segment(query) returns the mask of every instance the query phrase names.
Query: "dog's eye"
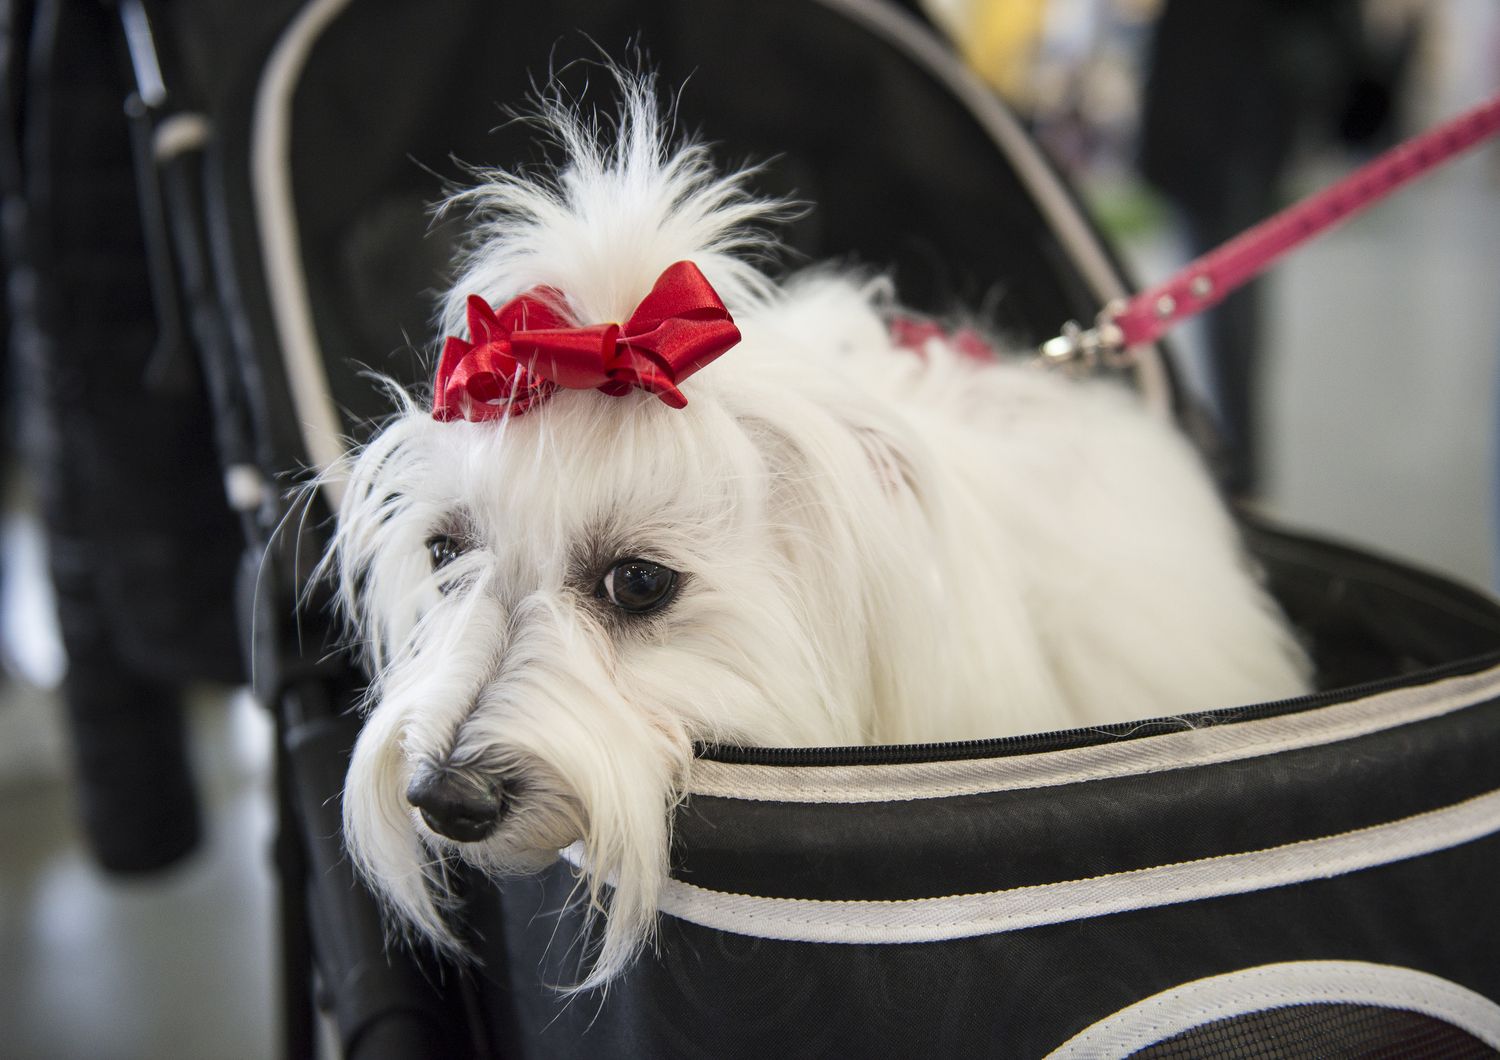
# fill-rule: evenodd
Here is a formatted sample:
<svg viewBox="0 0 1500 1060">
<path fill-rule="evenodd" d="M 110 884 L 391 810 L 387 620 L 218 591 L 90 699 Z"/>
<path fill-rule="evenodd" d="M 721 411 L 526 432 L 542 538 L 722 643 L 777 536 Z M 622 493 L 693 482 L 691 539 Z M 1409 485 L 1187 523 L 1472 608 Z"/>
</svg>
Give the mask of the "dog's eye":
<svg viewBox="0 0 1500 1060">
<path fill-rule="evenodd" d="M 632 613 L 645 613 L 660 607 L 669 599 L 677 582 L 677 572 L 649 560 L 627 559 L 616 564 L 606 572 L 598 587 L 598 594 L 623 610 Z"/>
<path fill-rule="evenodd" d="M 464 549 L 461 543 L 453 537 L 448 535 L 434 535 L 427 543 L 433 571 L 438 571 L 450 563 L 463 553 Z"/>
</svg>

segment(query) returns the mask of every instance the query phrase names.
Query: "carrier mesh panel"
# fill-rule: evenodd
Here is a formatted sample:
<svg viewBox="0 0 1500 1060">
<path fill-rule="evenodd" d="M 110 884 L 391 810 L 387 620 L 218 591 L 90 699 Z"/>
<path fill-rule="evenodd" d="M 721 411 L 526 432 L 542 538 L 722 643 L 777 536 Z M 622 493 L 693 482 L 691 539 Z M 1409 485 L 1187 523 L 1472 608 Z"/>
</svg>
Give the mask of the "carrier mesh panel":
<svg viewBox="0 0 1500 1060">
<path fill-rule="evenodd" d="M 1500 1053 L 1465 1031 L 1441 1019 L 1407 1010 L 1373 1006 L 1329 1003 L 1286 1006 L 1219 1020 L 1154 1044 L 1130 1055 L 1137 1060 L 1295 1060 L 1301 1058 L 1332 1060 L 1494 1060 Z"/>
</svg>

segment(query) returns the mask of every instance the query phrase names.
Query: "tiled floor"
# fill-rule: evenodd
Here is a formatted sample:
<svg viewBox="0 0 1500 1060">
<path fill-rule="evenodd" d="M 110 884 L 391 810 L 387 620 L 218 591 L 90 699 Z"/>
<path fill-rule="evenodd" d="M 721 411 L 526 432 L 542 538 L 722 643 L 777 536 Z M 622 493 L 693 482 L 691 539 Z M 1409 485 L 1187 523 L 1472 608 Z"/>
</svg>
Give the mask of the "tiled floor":
<svg viewBox="0 0 1500 1060">
<path fill-rule="evenodd" d="M 1500 151 L 1476 156 L 1292 259 L 1274 275 L 1276 311 L 1266 393 L 1268 507 L 1288 520 L 1381 548 L 1483 585 L 1491 579 L 1493 460 L 1500 322 Z M 210 811 L 208 844 L 192 861 L 160 877 L 126 883 L 106 879 L 92 867 L 77 840 L 55 705 L 47 695 L 12 683 L 0 690 L 0 1056 L 22 1060 L 220 1058 L 253 1060 L 273 1055 L 272 899 L 268 860 L 271 825 L 266 783 L 266 726 L 248 700 L 204 701 L 194 707 L 195 744 Z M 1453 97 L 1478 98 L 1485 88 L 1454 84 Z M 1156 258 L 1141 267 L 1150 279 Z"/>
<path fill-rule="evenodd" d="M 80 842 L 66 783 L 59 777 L 0 780 L 0 848 L 5 852 L 0 882 L 0 1055 L 18 1058 L 258 1058 L 272 1055 L 272 896 L 268 860 L 271 818 L 265 787 L 266 726 L 248 699 L 216 696 L 193 705 L 198 767 L 211 817 L 205 846 L 186 862 L 163 874 L 132 880 L 108 879 L 91 863 Z M 11 695 L 6 713 L 52 709 Z M 17 719 L 5 716 L 0 733 L 8 733 Z M 50 728 L 53 719 L 32 719 Z"/>
</svg>

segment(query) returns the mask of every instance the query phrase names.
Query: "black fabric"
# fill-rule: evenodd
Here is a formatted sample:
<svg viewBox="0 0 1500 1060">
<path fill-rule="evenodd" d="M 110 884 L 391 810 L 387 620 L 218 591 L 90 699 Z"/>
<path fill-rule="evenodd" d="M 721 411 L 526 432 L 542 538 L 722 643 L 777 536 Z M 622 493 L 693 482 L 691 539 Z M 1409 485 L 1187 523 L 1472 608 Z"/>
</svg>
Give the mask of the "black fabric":
<svg viewBox="0 0 1500 1060">
<path fill-rule="evenodd" d="M 74 765 L 79 816 L 90 851 L 103 869 L 123 873 L 145 872 L 171 865 L 198 847 L 202 825 L 189 753 L 180 686 L 141 675 L 116 649 L 111 627 L 121 616 L 92 590 L 89 566 L 53 561 L 52 575 L 69 663 L 62 690 Z"/>
<path fill-rule="evenodd" d="M 509 1029 L 512 1051 L 500 1055 L 530 1057 L 894 1057 L 1040 1057 L 1091 1025 L 1152 995 L 1198 979 L 1272 963 L 1313 960 L 1374 961 L 1437 975 L 1493 999 L 1500 999 L 1500 963 L 1494 960 L 1500 913 L 1493 896 L 1500 839 L 1493 837 L 1447 851 L 1344 876 L 1251 893 L 949 942 L 882 946 L 786 943 L 712 931 L 668 917 L 662 920 L 658 954 L 650 954 L 604 992 L 566 999 L 550 986 L 578 981 L 578 916 L 567 904 L 574 882 L 566 868 L 506 885 L 503 900 L 475 901 L 469 916 L 480 935 L 506 939 L 506 950 L 489 950 L 480 977 L 487 1018 Z M 557 931 L 552 918 L 565 909 Z"/>
<path fill-rule="evenodd" d="M 453 226 L 431 226 L 427 211 L 449 183 L 470 183 L 464 164 L 513 166 L 541 162 L 535 127 L 508 121 L 551 67 L 573 93 L 610 114 L 613 92 L 600 55 L 627 61 L 638 46 L 678 104 L 677 128 L 710 138 L 721 164 L 766 163 L 754 186 L 768 194 L 793 196 L 816 207 L 786 230 L 795 253 L 786 266 L 837 258 L 895 272 L 902 299 L 931 312 L 989 304 L 999 329 L 1026 343 L 1049 337 L 1068 318 L 1090 319 L 1098 307 L 1033 201 L 970 113 L 942 86 L 893 47 L 819 2 L 780 0 L 754 5 L 702 0 L 626 5 L 572 0 L 529 9 L 523 19 L 506 5 L 477 5 L 454 0 L 418 5 L 357 3 L 315 47 L 297 96 L 292 169 L 311 297 L 336 396 L 356 427 L 387 407 L 355 370 L 365 364 L 410 382 L 426 383 L 434 292 L 443 290 L 456 236 Z M 507 59 L 475 61 L 493 47 Z"/>
<path fill-rule="evenodd" d="M 1460 660 L 1482 656 L 1500 649 L 1500 609 L 1493 598 L 1396 560 L 1313 537 L 1278 530 L 1260 521 L 1245 523 L 1247 545 L 1264 570 L 1269 588 L 1301 634 L 1314 662 L 1318 688 L 1343 689 L 1404 674 L 1415 674 Z"/>
<path fill-rule="evenodd" d="M 1407 1010 L 1348 1004 L 1310 1004 L 1288 1006 L 1221 1020 L 1130 1053 L 1131 1060 L 1493 1060 L 1500 1053 L 1466 1031 L 1437 1018 Z"/>
<path fill-rule="evenodd" d="M 240 648 L 230 601 L 242 536 L 225 503 L 201 380 L 190 349 L 169 341 L 168 323 L 156 317 L 124 101 L 126 92 L 115 13 L 94 4 L 43 3 L 34 39 L 23 155 L 27 225 L 17 263 L 29 278 L 17 352 L 29 414 L 27 449 L 41 489 L 53 562 L 61 581 L 87 583 L 91 599 L 84 606 L 103 608 L 114 651 L 137 672 L 161 681 L 241 679 Z M 88 654 L 71 650 L 70 662 L 88 666 Z"/>
<path fill-rule="evenodd" d="M 678 851 L 674 874 L 688 882 L 717 890 L 793 898 L 885 900 L 980 892 L 1068 880 L 1271 847 L 1363 828 L 1440 808 L 1500 788 L 1500 700 L 1452 716 L 1329 745 L 1289 751 L 1258 759 L 1047 788 L 911 802 L 808 804 L 693 798 L 678 815 L 674 835 Z"/>
</svg>

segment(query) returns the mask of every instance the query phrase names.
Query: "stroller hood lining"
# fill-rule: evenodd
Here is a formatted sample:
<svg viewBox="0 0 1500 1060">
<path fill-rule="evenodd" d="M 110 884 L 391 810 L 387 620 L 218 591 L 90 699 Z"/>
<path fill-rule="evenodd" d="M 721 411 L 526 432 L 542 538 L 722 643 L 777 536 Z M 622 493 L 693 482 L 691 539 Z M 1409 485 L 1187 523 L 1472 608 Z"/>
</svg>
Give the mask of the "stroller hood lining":
<svg viewBox="0 0 1500 1060">
<path fill-rule="evenodd" d="M 254 107 L 251 153 L 251 182 L 271 313 L 306 454 L 312 468 L 322 474 L 338 466 L 346 451 L 346 433 L 333 394 L 312 308 L 301 244 L 291 165 L 293 106 L 299 82 L 319 38 L 349 7 L 352 0 L 314 0 L 299 11 L 276 44 L 260 80 Z M 1126 293 L 1126 285 L 1071 197 L 1009 113 L 917 20 L 878 0 L 819 0 L 822 5 L 859 24 L 912 61 L 943 86 L 964 106 L 1015 170 L 1101 305 Z M 1140 350 L 1134 380 L 1149 409 L 1166 419 L 1172 416 L 1171 384 L 1157 346 Z M 337 508 L 343 487 L 337 476 L 324 474 L 321 485 L 330 504 Z"/>
</svg>

